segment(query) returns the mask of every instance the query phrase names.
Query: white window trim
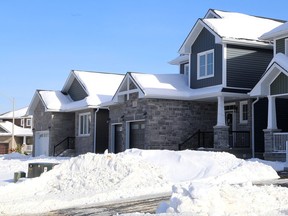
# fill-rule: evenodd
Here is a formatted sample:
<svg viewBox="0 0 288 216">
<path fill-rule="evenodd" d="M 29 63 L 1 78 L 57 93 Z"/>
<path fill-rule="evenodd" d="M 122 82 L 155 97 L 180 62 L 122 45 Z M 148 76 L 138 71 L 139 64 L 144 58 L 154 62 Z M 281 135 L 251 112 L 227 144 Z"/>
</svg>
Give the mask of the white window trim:
<svg viewBox="0 0 288 216">
<path fill-rule="evenodd" d="M 240 104 L 240 123 L 243 124 L 247 124 L 248 122 L 248 120 L 249 119 L 245 120 L 243 118 L 243 105 L 247 105 L 247 110 L 248 108 L 248 101 L 241 101 Z M 248 114 L 248 109 L 247 111 L 247 116 Z M 248 118 L 248 116 L 246 117 Z"/>
<path fill-rule="evenodd" d="M 214 77 L 214 68 L 215 62 L 214 53 L 214 49 L 210 49 L 212 50 L 208 50 L 197 54 L 197 80 L 204 79 L 212 77 Z M 207 75 L 207 55 L 211 53 L 213 53 L 213 73 L 211 75 Z M 206 59 L 205 72 L 205 76 L 200 76 L 200 57 L 203 56 L 204 54 Z"/>
<path fill-rule="evenodd" d="M 190 64 L 188 63 L 190 62 L 184 64 L 184 66 L 183 71 L 184 69 L 183 73 L 184 75 L 189 76 L 190 68 Z"/>
<path fill-rule="evenodd" d="M 78 117 L 78 136 L 82 136 L 80 137 L 86 136 L 90 136 L 91 130 L 90 124 L 88 123 L 91 123 L 91 113 L 87 112 L 88 113 L 80 113 Z M 81 134 L 81 117 L 83 116 L 88 116 L 88 118 L 87 125 L 86 125 L 89 132 L 87 133 L 85 133 Z"/>
<path fill-rule="evenodd" d="M 25 125 L 25 123 L 24 125 L 25 121 L 22 117 L 20 125 L 24 127 Z"/>
<path fill-rule="evenodd" d="M 31 126 L 32 124 L 32 119 L 26 119 L 26 124 L 27 126 Z"/>
<path fill-rule="evenodd" d="M 285 48 L 284 46 L 285 51 L 284 51 L 286 56 L 288 56 L 288 38 L 286 38 L 285 41 Z"/>
</svg>

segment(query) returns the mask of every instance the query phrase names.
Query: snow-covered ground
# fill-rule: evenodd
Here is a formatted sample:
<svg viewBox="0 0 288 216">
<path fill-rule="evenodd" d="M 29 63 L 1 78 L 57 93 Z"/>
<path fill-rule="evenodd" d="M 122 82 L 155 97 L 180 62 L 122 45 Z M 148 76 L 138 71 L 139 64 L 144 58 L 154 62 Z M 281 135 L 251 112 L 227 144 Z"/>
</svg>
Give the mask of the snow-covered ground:
<svg viewBox="0 0 288 216">
<path fill-rule="evenodd" d="M 256 160 L 242 160 L 228 153 L 197 151 L 188 151 L 146 150 L 132 149 L 118 154 L 95 154 L 89 153 L 72 158 L 66 158 L 38 157 L 34 158 L 14 153 L 0 156 L 0 215 L 39 214 L 53 210 L 86 205 L 102 202 L 162 193 L 171 192 L 172 196 L 168 203 L 160 203 L 156 213 L 160 215 L 218 215 L 288 215 L 288 188 L 280 187 L 271 185 L 267 186 L 254 186 L 251 182 L 278 178 L 276 170 L 283 170 L 284 163 L 278 162 L 271 162 Z M 36 178 L 22 179 L 17 183 L 13 183 L 14 172 L 23 171 L 27 173 L 29 163 L 42 162 L 60 163 L 52 169 Z"/>
</svg>

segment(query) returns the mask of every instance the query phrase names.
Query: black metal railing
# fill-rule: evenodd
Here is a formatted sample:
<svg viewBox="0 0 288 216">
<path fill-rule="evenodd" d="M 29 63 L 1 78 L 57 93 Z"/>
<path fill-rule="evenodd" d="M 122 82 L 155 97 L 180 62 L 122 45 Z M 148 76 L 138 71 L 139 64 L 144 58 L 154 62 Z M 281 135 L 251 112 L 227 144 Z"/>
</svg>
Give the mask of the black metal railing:
<svg viewBox="0 0 288 216">
<path fill-rule="evenodd" d="M 190 149 L 206 148 L 213 148 L 214 146 L 214 133 L 211 131 L 202 131 L 198 130 L 190 136 L 183 142 L 178 146 L 179 150 Z"/>
<path fill-rule="evenodd" d="M 251 146 L 250 131 L 229 131 L 229 144 L 231 148 L 250 148 Z"/>
<path fill-rule="evenodd" d="M 54 156 L 58 156 L 66 150 L 69 149 L 75 149 L 75 137 L 68 137 L 66 138 L 54 146 Z"/>
<path fill-rule="evenodd" d="M 208 148 L 214 148 L 214 132 L 212 131 L 203 131 L 197 130 L 183 142 L 179 144 L 178 149 L 180 150 L 189 149 Z M 229 146 L 232 148 L 250 148 L 251 146 L 250 131 L 229 131 Z"/>
</svg>

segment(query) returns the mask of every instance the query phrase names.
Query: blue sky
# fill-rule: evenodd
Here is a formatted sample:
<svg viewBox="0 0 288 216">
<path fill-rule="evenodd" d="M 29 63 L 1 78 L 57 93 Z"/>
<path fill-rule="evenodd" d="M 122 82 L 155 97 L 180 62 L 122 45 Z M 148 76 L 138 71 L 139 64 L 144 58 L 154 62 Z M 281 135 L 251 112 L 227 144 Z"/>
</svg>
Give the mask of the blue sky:
<svg viewBox="0 0 288 216">
<path fill-rule="evenodd" d="M 0 114 L 12 109 L 11 98 L 15 98 L 15 107 L 18 109 L 29 105 L 36 89 L 53 90 L 61 90 L 70 71 L 74 69 L 79 70 L 125 73 L 131 71 L 154 73 L 178 73 L 178 67 L 166 63 L 179 55 L 177 51 L 193 26 L 197 19 L 203 17 L 210 8 L 288 20 L 287 8 L 288 4 L 287 0 L 278 0 L 274 1 L 260 0 L 206 0 L 200 1 L 190 0 L 61 0 L 1 0 L 0 5 L 0 20 L 1 25 L 0 44 L 1 79 L 0 92 Z"/>
</svg>

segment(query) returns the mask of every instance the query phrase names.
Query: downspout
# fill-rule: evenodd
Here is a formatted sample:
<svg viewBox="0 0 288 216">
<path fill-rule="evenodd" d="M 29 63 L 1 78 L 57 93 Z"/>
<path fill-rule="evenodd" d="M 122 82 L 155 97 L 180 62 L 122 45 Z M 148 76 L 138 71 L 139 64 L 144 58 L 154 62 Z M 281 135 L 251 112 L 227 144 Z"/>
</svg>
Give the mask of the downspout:
<svg viewBox="0 0 288 216">
<path fill-rule="evenodd" d="M 94 135 L 93 146 L 93 150 L 95 154 L 96 152 L 96 140 L 97 132 L 96 134 L 97 124 L 97 114 L 99 110 L 99 108 L 97 108 L 94 113 Z"/>
<path fill-rule="evenodd" d="M 257 97 L 257 98 L 252 104 L 252 157 L 255 158 L 255 140 L 254 142 L 255 135 L 255 131 L 253 130 L 255 130 L 254 126 L 255 128 L 254 117 L 254 111 L 255 113 L 254 109 L 254 105 L 259 101 L 259 97 Z"/>
</svg>

